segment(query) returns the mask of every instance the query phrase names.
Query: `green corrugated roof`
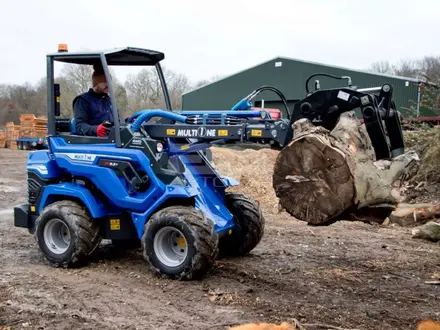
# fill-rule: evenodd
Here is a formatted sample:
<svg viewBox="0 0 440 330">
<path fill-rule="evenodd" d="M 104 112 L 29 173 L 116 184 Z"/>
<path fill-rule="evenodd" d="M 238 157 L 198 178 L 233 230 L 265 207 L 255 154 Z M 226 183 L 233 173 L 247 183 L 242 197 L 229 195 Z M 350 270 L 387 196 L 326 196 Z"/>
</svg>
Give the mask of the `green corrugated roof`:
<svg viewBox="0 0 440 330">
<path fill-rule="evenodd" d="M 182 105 L 183 109 L 205 110 L 228 109 L 245 96 L 255 89 L 263 85 L 270 85 L 280 89 L 288 100 L 296 100 L 306 97 L 305 82 L 310 75 L 317 73 L 326 73 L 338 76 L 351 76 L 353 86 L 360 88 L 380 86 L 385 83 L 391 83 L 394 88 L 394 99 L 399 110 L 409 107 L 411 103 L 417 101 L 417 86 L 419 81 L 413 78 L 395 76 L 364 71 L 311 62 L 285 57 L 277 57 L 270 60 L 193 90 L 182 95 Z M 314 80 L 319 79 L 321 89 L 347 86 L 347 80 L 337 80 L 326 77 L 315 77 L 310 80 L 309 89 L 314 90 Z M 263 92 L 254 100 L 278 101 L 279 97 L 271 92 Z"/>
</svg>

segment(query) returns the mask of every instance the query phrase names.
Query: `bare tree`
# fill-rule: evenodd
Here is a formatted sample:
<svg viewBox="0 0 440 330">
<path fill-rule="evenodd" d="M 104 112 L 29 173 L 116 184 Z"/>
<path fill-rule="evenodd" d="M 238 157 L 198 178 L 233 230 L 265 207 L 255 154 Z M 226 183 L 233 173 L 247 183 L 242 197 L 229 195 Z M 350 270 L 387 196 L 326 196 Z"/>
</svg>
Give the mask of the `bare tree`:
<svg viewBox="0 0 440 330">
<path fill-rule="evenodd" d="M 372 63 L 370 67 L 370 70 L 375 72 L 389 74 L 394 74 L 394 69 L 392 65 L 387 61 L 379 61 Z"/>
<path fill-rule="evenodd" d="M 436 115 L 440 115 L 440 56 L 425 56 L 419 59 L 402 59 L 396 65 L 391 65 L 385 61 L 373 63 L 371 67 L 373 71 L 380 72 L 387 71 L 392 74 L 400 76 L 418 79 L 424 83 L 420 83 L 421 91 L 421 97 L 420 108 L 421 112 L 427 111 Z M 415 105 L 411 105 L 410 107 L 405 109 L 415 115 Z"/>
<path fill-rule="evenodd" d="M 119 109 L 119 115 L 121 120 L 123 120 L 128 117 L 129 117 L 131 113 L 129 108 L 128 105 L 128 98 L 126 89 L 121 84 L 117 84 L 115 87 L 115 95 L 118 111 Z"/>
<path fill-rule="evenodd" d="M 83 93 L 87 91 L 91 84 L 91 79 L 93 71 L 93 67 L 88 65 L 70 64 L 65 64 L 61 71 L 61 75 L 70 85 L 74 90 L 77 95 Z"/>
<path fill-rule="evenodd" d="M 193 88 L 198 88 L 203 86 L 217 81 L 224 78 L 224 76 L 222 75 L 214 75 L 207 79 L 205 79 L 198 81 L 194 84 Z"/>
<path fill-rule="evenodd" d="M 151 68 L 141 70 L 140 73 L 129 75 L 125 84 L 128 93 L 131 100 L 129 107 L 134 111 L 142 109 L 162 108 L 162 109 L 166 107 L 164 95 L 160 79 L 155 69 Z M 188 90 L 190 87 L 189 79 L 184 75 L 163 67 L 162 69 L 171 101 L 172 109 L 181 109 L 181 94 Z"/>
<path fill-rule="evenodd" d="M 125 83 L 125 87 L 131 99 L 131 104 L 128 106 L 133 110 L 143 108 L 147 108 L 150 103 L 150 96 L 152 92 L 152 80 L 153 74 L 150 69 L 143 69 L 137 74 L 129 74 Z"/>
</svg>

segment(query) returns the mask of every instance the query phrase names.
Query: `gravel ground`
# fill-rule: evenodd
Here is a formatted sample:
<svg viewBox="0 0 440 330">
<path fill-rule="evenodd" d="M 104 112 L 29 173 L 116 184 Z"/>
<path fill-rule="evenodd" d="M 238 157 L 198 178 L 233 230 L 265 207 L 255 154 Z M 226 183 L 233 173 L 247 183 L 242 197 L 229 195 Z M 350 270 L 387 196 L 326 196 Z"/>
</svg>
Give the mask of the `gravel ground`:
<svg viewBox="0 0 440 330">
<path fill-rule="evenodd" d="M 257 248 L 244 258 L 219 260 L 204 280 L 192 282 L 183 282 L 161 279 L 151 274 L 139 251 L 117 252 L 103 244 L 95 261 L 80 269 L 60 269 L 49 266 L 39 253 L 34 240 L 26 230 L 13 227 L 12 207 L 26 200 L 25 167 L 27 152 L 0 149 L 0 327 L 46 329 L 221 329 L 228 325 L 257 321 L 276 322 L 298 320 L 303 323 L 322 323 L 352 329 L 414 329 L 419 320 L 429 317 L 440 320 L 440 286 L 430 285 L 424 282 L 440 272 L 440 245 L 411 238 L 410 228 L 391 226 L 384 227 L 351 222 L 340 222 L 327 227 L 311 227 L 284 214 L 267 213 L 267 223 L 265 235 Z"/>
</svg>

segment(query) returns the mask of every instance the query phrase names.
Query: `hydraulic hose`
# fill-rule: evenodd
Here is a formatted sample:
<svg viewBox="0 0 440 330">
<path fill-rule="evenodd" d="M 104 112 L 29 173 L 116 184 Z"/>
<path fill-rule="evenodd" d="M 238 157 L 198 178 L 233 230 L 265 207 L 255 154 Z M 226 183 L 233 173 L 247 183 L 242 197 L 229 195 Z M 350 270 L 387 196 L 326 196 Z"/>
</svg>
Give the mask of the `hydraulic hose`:
<svg viewBox="0 0 440 330">
<path fill-rule="evenodd" d="M 141 115 L 143 113 L 144 113 L 145 110 L 141 110 L 143 111 L 139 111 L 130 116 L 126 121 L 128 122 L 132 122 L 133 120 L 134 119 Z"/>
<path fill-rule="evenodd" d="M 137 114 L 141 113 L 137 118 L 133 124 L 132 123 L 131 129 L 136 132 L 139 130 L 143 122 L 147 121 L 153 117 L 162 117 L 167 119 L 174 120 L 180 122 L 185 123 L 187 119 L 187 117 L 168 111 L 160 110 L 144 110 L 142 111 L 137 113 Z"/>
<path fill-rule="evenodd" d="M 347 76 L 337 76 L 325 73 L 317 73 L 308 77 L 305 84 L 306 93 L 308 94 L 310 92 L 308 88 L 308 84 L 311 78 L 315 77 L 316 76 L 324 76 L 332 78 L 341 80 L 346 79 L 348 79 L 348 83 L 350 88 L 352 84 L 351 77 Z"/>
<path fill-rule="evenodd" d="M 291 112 L 289 110 L 286 98 L 285 97 L 280 90 L 272 86 L 264 85 L 266 86 L 262 86 L 257 89 L 246 98 L 248 100 L 255 97 L 256 96 L 261 92 L 264 91 L 271 91 L 277 94 L 281 99 L 285 107 L 288 118 L 290 121 L 291 116 Z"/>
</svg>

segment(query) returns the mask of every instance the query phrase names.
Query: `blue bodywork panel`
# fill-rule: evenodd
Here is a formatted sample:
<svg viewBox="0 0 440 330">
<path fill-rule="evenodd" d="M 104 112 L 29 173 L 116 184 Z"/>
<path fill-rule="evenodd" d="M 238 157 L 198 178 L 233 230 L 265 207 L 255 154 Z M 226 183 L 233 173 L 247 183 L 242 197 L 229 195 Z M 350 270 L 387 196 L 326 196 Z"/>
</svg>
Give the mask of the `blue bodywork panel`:
<svg viewBox="0 0 440 330">
<path fill-rule="evenodd" d="M 145 223 L 152 214 L 164 203 L 171 198 L 184 199 L 192 198 L 195 202 L 194 206 L 201 211 L 214 222 L 216 231 L 220 232 L 233 228 L 233 216 L 223 203 L 224 192 L 227 187 L 238 184 L 234 179 L 221 177 L 209 164 L 195 164 L 194 160 L 185 155 L 177 155 L 184 167 L 182 175 L 184 184 L 165 184 L 155 175 L 149 159 L 141 149 L 116 148 L 114 144 L 69 144 L 61 137 L 51 137 L 49 141 L 51 149 L 29 153 L 28 171 L 35 171 L 43 178 L 54 178 L 59 177 L 64 173 L 68 173 L 80 179 L 85 177 L 99 189 L 107 200 L 100 200 L 81 184 L 70 182 L 64 182 L 45 186 L 37 209 L 38 213 L 58 196 L 68 196 L 81 200 L 88 209 L 93 218 L 98 218 L 126 211 L 131 212 L 133 221 L 139 237 L 142 236 Z M 99 166 L 98 161 L 103 158 L 113 160 L 123 160 L 128 161 L 136 167 L 145 171 L 150 180 L 149 188 L 143 192 L 132 191 L 124 178 L 116 174 L 111 168 Z"/>
<path fill-rule="evenodd" d="M 41 178 L 45 179 L 56 178 L 62 176 L 62 172 L 57 165 L 56 160 L 52 159 L 48 150 L 41 150 L 37 151 L 29 152 L 28 156 L 27 167 L 27 171 L 33 171 L 37 173 Z"/>
<path fill-rule="evenodd" d="M 82 201 L 89 211 L 93 218 L 98 218 L 103 217 L 107 215 L 107 211 L 103 203 L 92 195 L 92 193 L 86 188 L 83 185 L 75 183 L 61 183 L 49 185 L 44 189 L 41 200 L 37 210 L 39 214 L 44 207 L 53 202 L 55 196 L 67 196 L 71 197 L 76 198 Z"/>
</svg>

